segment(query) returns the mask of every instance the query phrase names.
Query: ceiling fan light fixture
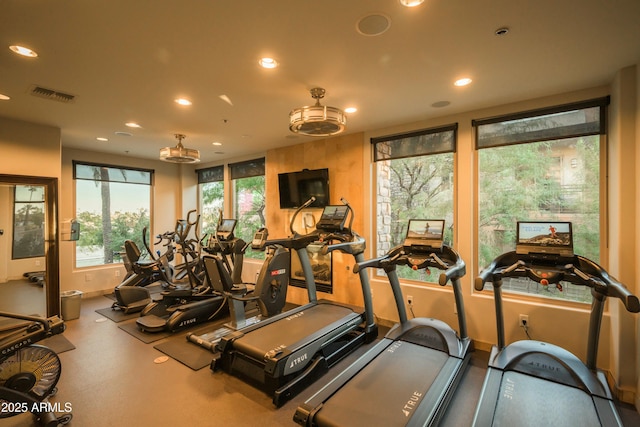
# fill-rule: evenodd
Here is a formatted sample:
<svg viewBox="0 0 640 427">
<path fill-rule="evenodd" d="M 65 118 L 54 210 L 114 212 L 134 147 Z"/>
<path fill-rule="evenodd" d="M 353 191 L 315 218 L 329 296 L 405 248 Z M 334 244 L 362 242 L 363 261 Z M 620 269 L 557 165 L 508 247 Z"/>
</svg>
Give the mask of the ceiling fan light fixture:
<svg viewBox="0 0 640 427">
<path fill-rule="evenodd" d="M 196 163 L 200 161 L 200 154 L 198 149 L 190 149 L 183 146 L 182 141 L 186 136 L 183 134 L 175 134 L 176 139 L 178 139 L 178 144 L 174 147 L 165 147 L 160 150 L 160 160 L 175 163 Z"/>
<path fill-rule="evenodd" d="M 316 99 L 316 104 L 312 106 L 306 106 L 292 110 L 289 115 L 289 127 L 292 132 L 303 135 L 310 136 L 324 137 L 336 135 L 344 131 L 346 127 L 346 115 L 340 108 L 325 106 L 321 105 L 319 100 L 324 97 L 325 91 L 323 88 L 314 88 L 310 90 L 312 98 Z"/>
</svg>

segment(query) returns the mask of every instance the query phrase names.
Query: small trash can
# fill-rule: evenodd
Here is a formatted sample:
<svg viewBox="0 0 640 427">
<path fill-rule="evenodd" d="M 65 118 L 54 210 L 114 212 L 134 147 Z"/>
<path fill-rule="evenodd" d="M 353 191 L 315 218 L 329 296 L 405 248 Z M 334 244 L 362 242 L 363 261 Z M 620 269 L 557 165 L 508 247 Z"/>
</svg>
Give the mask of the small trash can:
<svg viewBox="0 0 640 427">
<path fill-rule="evenodd" d="M 64 321 L 76 319 L 80 318 L 81 303 L 82 291 L 76 290 L 70 290 L 61 292 L 61 314 Z"/>
</svg>

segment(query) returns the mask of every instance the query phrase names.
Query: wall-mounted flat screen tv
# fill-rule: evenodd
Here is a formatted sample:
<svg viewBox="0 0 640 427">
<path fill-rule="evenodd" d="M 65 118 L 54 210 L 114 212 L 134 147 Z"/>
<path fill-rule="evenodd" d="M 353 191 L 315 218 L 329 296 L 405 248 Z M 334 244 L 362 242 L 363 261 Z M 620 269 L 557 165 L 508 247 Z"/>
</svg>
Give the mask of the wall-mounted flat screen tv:
<svg viewBox="0 0 640 427">
<path fill-rule="evenodd" d="M 313 196 L 317 199 L 308 207 L 323 207 L 329 204 L 329 173 L 327 168 L 310 170 L 306 169 L 301 171 L 278 174 L 280 209 L 296 208 L 302 205 Z"/>
</svg>

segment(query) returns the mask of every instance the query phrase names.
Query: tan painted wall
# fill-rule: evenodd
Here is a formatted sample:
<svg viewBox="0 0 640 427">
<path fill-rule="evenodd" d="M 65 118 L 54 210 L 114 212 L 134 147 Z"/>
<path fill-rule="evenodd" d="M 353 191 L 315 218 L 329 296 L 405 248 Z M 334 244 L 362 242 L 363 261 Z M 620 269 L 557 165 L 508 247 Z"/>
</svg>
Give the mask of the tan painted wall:
<svg viewBox="0 0 640 427">
<path fill-rule="evenodd" d="M 61 178 L 61 154 L 60 129 L 50 126 L 42 125 L 9 119 L 0 117 L 0 152 L 5 153 L 4 158 L 0 163 L 0 174 Z M 44 257 L 11 261 L 12 226 L 12 194 L 9 187 L 4 187 L 0 193 L 0 201 L 3 211 L 1 216 L 5 219 L 0 221 L 0 227 L 6 231 L 0 238 L 0 282 L 20 278 L 25 271 L 44 270 Z"/>
<path fill-rule="evenodd" d="M 637 166 L 635 162 L 637 142 L 635 138 L 636 128 L 635 118 L 636 114 L 636 67 L 627 67 L 617 74 L 612 86 L 611 118 L 609 138 L 609 182 L 608 193 L 611 206 L 616 206 L 615 210 L 611 210 L 610 225 L 610 271 L 621 281 L 629 286 L 634 293 L 639 293 L 636 259 L 636 244 L 627 236 L 636 236 L 637 213 L 636 208 L 636 182 Z M 628 337 L 633 336 L 637 337 L 635 321 L 635 316 L 628 313 L 620 303 L 612 301 L 609 305 L 612 319 L 612 349 L 611 370 L 616 373 L 614 378 L 618 387 L 624 395 L 620 397 L 628 400 L 624 394 L 633 395 L 637 380 L 636 365 L 630 361 L 637 359 L 636 351 L 637 343 Z"/>
<path fill-rule="evenodd" d="M 4 118 L 0 117 L 0 148 L 5 155 L 10 157 L 10 161 L 6 158 L 0 163 L 0 173 L 4 174 L 49 177 L 61 178 L 61 132 L 59 128 Z"/>
<path fill-rule="evenodd" d="M 635 107 L 635 146 L 637 147 L 640 143 L 640 66 L 636 65 L 635 68 L 636 98 Z M 635 407 L 640 410 L 640 339 L 636 339 L 635 345 L 636 357 L 636 368 Z M 636 181 L 635 207 L 636 212 L 640 212 L 640 173 L 636 169 L 635 183 Z M 636 270 L 636 279 L 640 272 L 637 267 L 640 266 L 640 239 L 635 237 L 636 244 L 635 261 Z M 636 316 L 635 323 L 635 337 L 640 336 L 640 316 Z M 640 165 L 640 149 L 635 149 L 635 164 Z M 640 219 L 636 214 L 636 230 L 640 229 Z M 636 292 L 639 291 L 640 284 L 636 284 Z M 635 283 L 639 282 L 637 278 Z"/>
</svg>

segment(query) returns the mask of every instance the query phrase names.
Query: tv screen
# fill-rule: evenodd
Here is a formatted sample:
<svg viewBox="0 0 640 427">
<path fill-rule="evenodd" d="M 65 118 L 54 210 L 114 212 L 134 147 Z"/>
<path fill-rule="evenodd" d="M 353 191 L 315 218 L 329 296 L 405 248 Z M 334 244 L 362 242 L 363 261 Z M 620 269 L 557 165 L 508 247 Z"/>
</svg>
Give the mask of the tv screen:
<svg viewBox="0 0 640 427">
<path fill-rule="evenodd" d="M 300 206 L 313 196 L 317 199 L 309 207 L 323 207 L 329 204 L 329 177 L 328 168 L 311 170 L 306 169 L 298 172 L 282 173 L 278 175 L 280 206 L 281 209 L 292 208 L 296 208 Z"/>
</svg>

